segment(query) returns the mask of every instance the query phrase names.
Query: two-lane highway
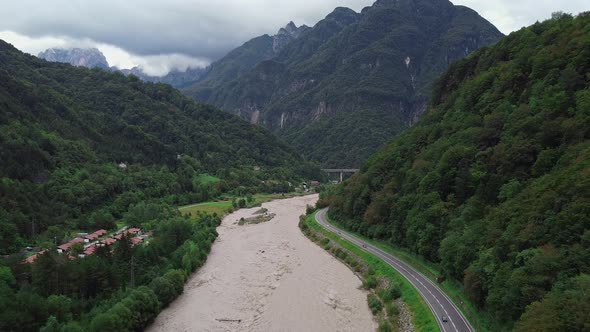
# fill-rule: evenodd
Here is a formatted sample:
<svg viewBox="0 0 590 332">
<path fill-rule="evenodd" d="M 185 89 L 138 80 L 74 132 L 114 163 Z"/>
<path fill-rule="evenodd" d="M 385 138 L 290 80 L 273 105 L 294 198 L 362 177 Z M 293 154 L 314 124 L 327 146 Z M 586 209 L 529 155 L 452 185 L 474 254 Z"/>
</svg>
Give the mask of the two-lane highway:
<svg viewBox="0 0 590 332">
<path fill-rule="evenodd" d="M 473 328 L 461 312 L 439 287 L 432 282 L 426 277 L 412 267 L 400 260 L 376 247 L 375 247 L 356 237 L 331 225 L 326 219 L 327 208 L 316 212 L 316 220 L 321 226 L 347 240 L 364 250 L 380 258 L 396 270 L 410 282 L 418 291 L 430 308 L 435 316 L 441 331 L 446 332 L 456 331 L 463 332 L 474 332 Z"/>
</svg>

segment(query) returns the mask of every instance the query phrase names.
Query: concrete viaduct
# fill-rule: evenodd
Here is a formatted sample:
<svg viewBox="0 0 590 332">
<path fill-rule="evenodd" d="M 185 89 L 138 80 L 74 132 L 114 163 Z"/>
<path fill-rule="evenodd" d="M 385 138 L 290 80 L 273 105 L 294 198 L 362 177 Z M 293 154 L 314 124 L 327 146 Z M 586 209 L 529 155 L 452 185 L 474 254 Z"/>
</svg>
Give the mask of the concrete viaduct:
<svg viewBox="0 0 590 332">
<path fill-rule="evenodd" d="M 332 174 L 338 174 L 339 176 L 339 182 L 341 183 L 343 180 L 345 174 L 353 174 L 358 172 L 360 170 L 358 169 L 323 169 L 321 170 L 331 175 Z"/>
</svg>

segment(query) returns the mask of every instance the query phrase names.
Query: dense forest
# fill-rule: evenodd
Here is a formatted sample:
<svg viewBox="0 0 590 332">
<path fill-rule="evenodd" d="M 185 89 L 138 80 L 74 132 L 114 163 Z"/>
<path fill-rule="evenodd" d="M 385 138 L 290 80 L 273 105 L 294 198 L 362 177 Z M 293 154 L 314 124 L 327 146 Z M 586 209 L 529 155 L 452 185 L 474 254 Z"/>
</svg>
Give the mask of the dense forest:
<svg viewBox="0 0 590 332">
<path fill-rule="evenodd" d="M 384 147 L 364 164 L 360 172 L 323 199 L 331 205 L 330 214 L 352 230 L 408 249 L 441 266 L 446 276 L 462 282 L 466 294 L 473 303 L 493 316 L 503 326 L 521 331 L 583 331 L 590 326 L 590 90 L 590 13 L 583 13 L 576 17 L 557 12 L 552 19 L 523 29 L 451 66 L 435 86 L 428 114 L 413 127 Z"/>
<path fill-rule="evenodd" d="M 305 30 L 276 55 L 257 64 L 251 69 L 232 76 L 215 76 L 215 86 L 204 81 L 182 89 L 185 93 L 271 129 L 292 144 L 306 156 L 319 161 L 326 167 L 357 167 L 381 146 L 412 123 L 423 113 L 434 82 L 448 67 L 450 63 L 462 58 L 478 48 L 494 43 L 503 36 L 492 24 L 467 7 L 453 5 L 449 0 L 379 0 L 359 13 L 347 8 L 337 8 L 311 28 Z M 239 55 L 256 46 L 251 43 Z"/>
<path fill-rule="evenodd" d="M 13 253 L 29 245 L 62 239 L 67 230 L 76 229 L 84 231 L 115 227 L 115 223 L 130 206 L 146 201 L 161 201 L 173 205 L 193 203 L 210 199 L 227 192 L 243 195 L 256 192 L 286 192 L 300 180 L 321 178 L 318 167 L 305 161 L 289 146 L 271 134 L 236 117 L 209 106 L 196 103 L 168 85 L 143 83 L 136 77 L 94 69 L 77 68 L 64 64 L 50 63 L 22 53 L 0 40 L 0 200 L 0 255 Z"/>
<path fill-rule="evenodd" d="M 132 246 L 129 238 L 124 238 L 111 247 L 99 247 L 95 254 L 83 258 L 73 259 L 52 249 L 41 256 L 32 264 L 9 263 L 7 267 L 0 263 L 0 331 L 32 331 L 54 332 L 95 331 L 139 331 L 148 325 L 162 309 L 183 292 L 184 282 L 189 275 L 204 263 L 217 234 L 215 229 L 221 223 L 218 216 L 201 215 L 194 219 L 180 216 L 176 210 L 164 204 L 148 204 L 130 210 L 123 218 L 129 224 L 155 230 L 148 245 Z"/>
</svg>

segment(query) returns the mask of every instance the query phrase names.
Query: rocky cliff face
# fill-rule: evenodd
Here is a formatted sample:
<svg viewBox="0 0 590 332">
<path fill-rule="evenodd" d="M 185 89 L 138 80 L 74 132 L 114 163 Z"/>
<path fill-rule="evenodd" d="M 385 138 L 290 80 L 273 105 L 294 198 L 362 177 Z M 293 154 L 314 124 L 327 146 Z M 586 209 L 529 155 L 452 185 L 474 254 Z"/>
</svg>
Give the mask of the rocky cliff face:
<svg viewBox="0 0 590 332">
<path fill-rule="evenodd" d="M 221 90 L 223 85 L 251 72 L 254 67 L 262 62 L 277 57 L 286 47 L 294 42 L 311 29 L 304 25 L 297 27 L 293 22 L 289 22 L 286 26 L 280 29 L 275 36 L 264 35 L 254 38 L 233 50 L 221 59 L 211 64 L 199 80 L 190 84 L 183 86 L 177 86 L 187 95 L 194 97 L 199 100 L 211 100 L 211 95 Z M 256 104 L 249 104 L 246 100 L 243 105 L 244 110 L 243 114 L 247 114 L 249 118 L 256 112 L 257 108 Z"/>
<path fill-rule="evenodd" d="M 303 32 L 311 28 L 305 25 L 298 27 L 291 21 L 288 25 L 283 28 L 282 27 L 274 37 L 273 35 L 273 52 L 278 54 L 281 51 L 292 41 L 298 38 L 301 34 Z"/>
<path fill-rule="evenodd" d="M 68 63 L 72 65 L 90 68 L 99 67 L 97 68 L 109 69 L 109 65 L 105 57 L 102 52 L 95 48 L 87 49 L 74 48 L 72 49 L 58 49 L 52 48 L 38 54 L 38 57 L 52 62 Z"/>
<path fill-rule="evenodd" d="M 454 5 L 447 0 L 380 0 L 358 13 L 346 8 L 338 8 L 312 28 L 304 30 L 297 39 L 290 42 L 274 57 L 261 61 L 250 70 L 229 80 L 219 81 L 204 96 L 188 89 L 183 92 L 271 129 L 287 138 L 307 155 L 323 161 L 325 166 L 357 166 L 380 145 L 411 124 L 424 112 L 434 82 L 452 63 L 479 48 L 496 42 L 502 35 L 495 27 L 469 8 Z M 320 154 L 311 138 L 331 146 L 331 150 Z M 346 144 L 348 134 L 357 138 Z M 340 123 L 333 127 L 334 120 Z M 368 123 L 376 124 L 369 128 Z"/>
</svg>

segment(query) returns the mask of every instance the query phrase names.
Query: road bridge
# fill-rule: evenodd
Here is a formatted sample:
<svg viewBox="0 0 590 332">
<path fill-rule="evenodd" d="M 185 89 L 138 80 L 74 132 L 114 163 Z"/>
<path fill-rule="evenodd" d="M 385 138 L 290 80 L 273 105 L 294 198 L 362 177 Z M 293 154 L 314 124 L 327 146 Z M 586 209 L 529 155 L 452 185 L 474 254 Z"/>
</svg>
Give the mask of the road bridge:
<svg viewBox="0 0 590 332">
<path fill-rule="evenodd" d="M 337 168 L 333 169 L 323 169 L 321 170 L 331 175 L 332 174 L 338 174 L 339 176 L 339 180 L 340 184 L 343 180 L 345 174 L 354 174 L 358 172 L 360 170 L 358 169 L 352 169 L 340 168 Z"/>
</svg>

